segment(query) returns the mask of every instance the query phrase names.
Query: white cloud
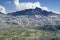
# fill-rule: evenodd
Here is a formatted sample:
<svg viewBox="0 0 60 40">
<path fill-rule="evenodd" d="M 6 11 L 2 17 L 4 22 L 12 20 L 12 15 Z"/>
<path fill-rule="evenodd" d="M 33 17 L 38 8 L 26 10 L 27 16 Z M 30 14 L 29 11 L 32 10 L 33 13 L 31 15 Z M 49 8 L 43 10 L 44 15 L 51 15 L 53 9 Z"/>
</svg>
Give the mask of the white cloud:
<svg viewBox="0 0 60 40">
<path fill-rule="evenodd" d="M 60 14 L 60 12 L 53 11 L 54 13 L 59 14 Z"/>
<path fill-rule="evenodd" d="M 53 13 L 60 14 L 60 12 L 58 11 L 53 10 L 49 9 L 48 11 L 52 11 Z"/>
<path fill-rule="evenodd" d="M 0 12 L 4 13 L 5 15 L 6 13 L 6 11 L 4 7 L 0 5 Z"/>
<path fill-rule="evenodd" d="M 41 6 L 42 10 L 47 10 L 48 12 L 48 8 L 46 7 L 42 7 Z"/>
<path fill-rule="evenodd" d="M 35 9 L 37 7 L 41 8 L 43 10 L 48 10 L 48 8 L 46 7 L 42 7 L 39 2 L 33 2 L 35 3 L 29 2 L 19 3 L 19 0 L 14 0 L 14 4 L 17 10 L 19 11 L 27 9 Z"/>
</svg>

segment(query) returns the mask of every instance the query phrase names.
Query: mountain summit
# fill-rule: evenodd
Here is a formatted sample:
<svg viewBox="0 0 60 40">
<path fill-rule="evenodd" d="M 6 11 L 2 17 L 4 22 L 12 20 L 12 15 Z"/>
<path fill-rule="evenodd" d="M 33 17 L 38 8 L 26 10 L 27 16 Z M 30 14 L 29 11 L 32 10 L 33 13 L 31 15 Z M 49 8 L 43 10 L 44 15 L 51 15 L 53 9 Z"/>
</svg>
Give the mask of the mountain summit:
<svg viewBox="0 0 60 40">
<path fill-rule="evenodd" d="M 43 15 L 47 16 L 50 15 L 54 15 L 56 13 L 45 11 L 47 10 L 41 10 L 43 9 L 37 7 L 34 9 L 28 9 L 21 11 L 14 12 L 12 13 L 8 13 L 8 15 L 18 16 L 19 15 Z"/>
</svg>

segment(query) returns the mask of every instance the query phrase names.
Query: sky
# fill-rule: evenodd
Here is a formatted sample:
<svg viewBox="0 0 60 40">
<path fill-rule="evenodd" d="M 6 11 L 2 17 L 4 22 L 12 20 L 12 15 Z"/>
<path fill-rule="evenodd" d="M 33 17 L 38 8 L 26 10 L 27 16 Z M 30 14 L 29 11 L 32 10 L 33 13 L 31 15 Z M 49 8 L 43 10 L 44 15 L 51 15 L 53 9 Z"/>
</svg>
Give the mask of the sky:
<svg viewBox="0 0 60 40">
<path fill-rule="evenodd" d="M 48 10 L 46 11 L 50 10 L 59 14 L 60 14 L 60 0 L 0 0 L 0 12 L 2 7 L 3 10 L 1 10 L 5 13 L 8 13 L 18 11 L 26 9 L 31 9 L 29 8 L 34 9 L 36 7 L 39 7 L 43 9 L 44 10 Z M 37 6 L 35 6 L 35 5 L 36 5 Z"/>
</svg>

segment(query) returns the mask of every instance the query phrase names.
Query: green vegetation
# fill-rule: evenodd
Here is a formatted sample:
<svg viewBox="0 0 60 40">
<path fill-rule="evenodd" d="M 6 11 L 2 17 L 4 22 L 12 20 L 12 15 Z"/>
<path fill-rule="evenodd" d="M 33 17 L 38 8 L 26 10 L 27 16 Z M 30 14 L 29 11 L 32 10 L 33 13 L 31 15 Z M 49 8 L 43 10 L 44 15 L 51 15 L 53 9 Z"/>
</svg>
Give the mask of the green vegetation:
<svg viewBox="0 0 60 40">
<path fill-rule="evenodd" d="M 50 38 L 55 37 L 55 36 L 60 38 L 60 33 L 59 32 L 56 32 L 57 34 L 55 35 L 54 32 L 49 32 L 49 31 L 42 30 L 42 31 L 41 30 L 32 30 L 32 29 L 26 29 L 25 31 L 23 28 L 22 30 L 10 30 L 11 31 L 5 32 L 5 33 L 1 31 L 0 31 L 0 40 L 36 40 L 42 37 L 46 37 L 48 40 L 50 39 L 51 40 Z M 49 38 L 49 39 L 48 39 Z"/>
</svg>

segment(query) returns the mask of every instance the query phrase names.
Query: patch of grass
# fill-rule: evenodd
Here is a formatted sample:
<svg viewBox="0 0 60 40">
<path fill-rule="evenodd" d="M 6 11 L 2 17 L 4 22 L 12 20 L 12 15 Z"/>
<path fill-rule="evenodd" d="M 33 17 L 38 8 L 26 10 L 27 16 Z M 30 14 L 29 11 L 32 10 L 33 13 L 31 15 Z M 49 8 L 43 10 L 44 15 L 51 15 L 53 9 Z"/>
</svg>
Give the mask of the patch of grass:
<svg viewBox="0 0 60 40">
<path fill-rule="evenodd" d="M 1 33 L 0 38 L 0 40 L 8 40 L 6 39 L 11 40 L 27 40 L 27 38 L 30 39 L 36 39 L 38 37 L 42 37 L 40 36 L 44 37 L 51 37 L 48 35 L 52 35 L 50 36 L 54 37 L 53 34 L 54 32 L 45 31 L 37 30 L 32 30 L 26 29 L 28 30 L 13 30 L 3 33 Z M 60 33 L 59 34 L 58 32 L 56 33 L 60 35 Z M 47 36 L 45 36 L 45 35 L 46 35 Z"/>
<path fill-rule="evenodd" d="M 29 37 L 30 36 L 30 32 L 28 31 L 26 31 L 25 36 Z"/>
</svg>

